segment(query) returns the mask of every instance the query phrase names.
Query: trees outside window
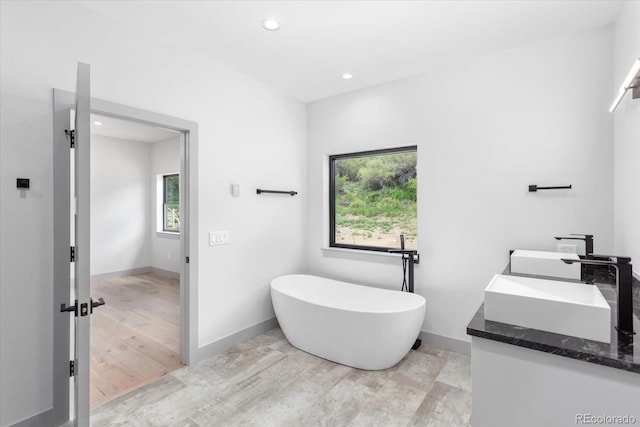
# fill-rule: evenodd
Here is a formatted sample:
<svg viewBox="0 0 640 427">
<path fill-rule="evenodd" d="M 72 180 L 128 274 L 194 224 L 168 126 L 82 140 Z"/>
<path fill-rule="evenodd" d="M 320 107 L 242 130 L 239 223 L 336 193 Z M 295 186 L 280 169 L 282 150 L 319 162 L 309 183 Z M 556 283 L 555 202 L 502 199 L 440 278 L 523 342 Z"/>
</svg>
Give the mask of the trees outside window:
<svg viewBox="0 0 640 427">
<path fill-rule="evenodd" d="M 385 251 L 390 248 L 397 248 L 400 234 L 405 234 L 405 247 L 409 249 L 417 249 L 417 146 L 329 156 L 330 178 L 330 247 Z"/>
<path fill-rule="evenodd" d="M 180 199 L 179 195 L 180 191 L 179 178 L 179 174 L 163 175 L 163 231 L 172 232 L 180 232 Z"/>
</svg>

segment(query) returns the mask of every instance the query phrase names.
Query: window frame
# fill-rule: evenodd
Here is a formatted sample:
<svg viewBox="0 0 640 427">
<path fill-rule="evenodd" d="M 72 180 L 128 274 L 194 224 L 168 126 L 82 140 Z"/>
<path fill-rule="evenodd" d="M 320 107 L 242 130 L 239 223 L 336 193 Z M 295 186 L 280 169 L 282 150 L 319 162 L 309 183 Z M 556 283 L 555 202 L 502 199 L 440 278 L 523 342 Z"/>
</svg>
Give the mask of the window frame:
<svg viewBox="0 0 640 427">
<path fill-rule="evenodd" d="M 164 233 L 171 233 L 178 234 L 181 232 L 179 224 L 177 232 L 176 230 L 167 229 L 167 178 L 178 177 L 178 206 L 181 207 L 180 200 L 180 173 L 171 173 L 169 174 L 161 174 L 162 178 L 162 204 L 161 202 L 162 210 L 162 227 L 160 231 Z"/>
<path fill-rule="evenodd" d="M 343 159 L 363 157 L 390 154 L 398 154 L 411 152 L 417 154 L 418 145 L 407 146 L 350 153 L 331 155 L 328 156 L 329 162 L 329 248 L 333 248 L 368 251 L 383 252 L 387 253 L 389 249 L 398 249 L 393 247 L 371 246 L 340 243 L 336 243 L 336 216 L 335 205 L 336 197 L 335 186 L 336 182 L 335 169 L 335 161 Z"/>
</svg>

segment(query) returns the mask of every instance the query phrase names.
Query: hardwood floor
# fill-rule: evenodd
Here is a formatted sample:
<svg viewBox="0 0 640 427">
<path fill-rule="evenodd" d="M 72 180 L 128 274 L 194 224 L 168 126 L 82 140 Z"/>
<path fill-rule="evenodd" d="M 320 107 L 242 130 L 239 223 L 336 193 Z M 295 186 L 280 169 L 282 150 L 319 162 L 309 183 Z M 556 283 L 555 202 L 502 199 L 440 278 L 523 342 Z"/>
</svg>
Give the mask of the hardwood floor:
<svg viewBox="0 0 640 427">
<path fill-rule="evenodd" d="M 365 427 L 418 426 L 469 427 L 471 412 L 471 377 L 469 356 L 448 352 L 424 345 L 416 351 L 411 350 L 398 365 L 384 371 L 365 371 L 344 366 L 311 355 L 290 346 L 280 329 L 276 328 L 195 365 L 180 369 L 142 388 L 105 404 L 92 413 L 91 422 L 92 427 L 129 425 L 136 426 L 244 426 L 268 427 L 273 426 L 312 427 L 319 426 L 361 426 Z"/>
<path fill-rule="evenodd" d="M 152 382 L 182 366 L 179 355 L 180 339 L 180 327 L 179 280 L 152 274 L 141 274 L 132 276 L 104 279 L 92 282 L 91 293 L 95 300 L 102 296 L 107 304 L 94 310 L 91 320 L 91 382 L 90 401 L 92 410 L 106 402 Z"/>
</svg>

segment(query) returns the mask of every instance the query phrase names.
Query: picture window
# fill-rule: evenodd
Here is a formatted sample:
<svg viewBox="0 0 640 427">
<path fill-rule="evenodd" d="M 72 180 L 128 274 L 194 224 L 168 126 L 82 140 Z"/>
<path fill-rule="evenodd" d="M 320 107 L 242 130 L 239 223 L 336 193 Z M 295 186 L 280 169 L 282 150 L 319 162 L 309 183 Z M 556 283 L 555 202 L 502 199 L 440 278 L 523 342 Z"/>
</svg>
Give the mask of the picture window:
<svg viewBox="0 0 640 427">
<path fill-rule="evenodd" d="M 180 185 L 179 174 L 162 175 L 162 210 L 163 224 L 162 231 L 169 232 L 180 232 Z"/>
<path fill-rule="evenodd" d="M 401 234 L 405 236 L 405 249 L 417 249 L 418 242 L 417 227 L 417 146 L 397 148 L 329 156 L 329 173 L 330 185 L 329 189 L 330 227 L 329 246 L 339 248 L 385 251 L 391 248 L 398 248 Z"/>
</svg>

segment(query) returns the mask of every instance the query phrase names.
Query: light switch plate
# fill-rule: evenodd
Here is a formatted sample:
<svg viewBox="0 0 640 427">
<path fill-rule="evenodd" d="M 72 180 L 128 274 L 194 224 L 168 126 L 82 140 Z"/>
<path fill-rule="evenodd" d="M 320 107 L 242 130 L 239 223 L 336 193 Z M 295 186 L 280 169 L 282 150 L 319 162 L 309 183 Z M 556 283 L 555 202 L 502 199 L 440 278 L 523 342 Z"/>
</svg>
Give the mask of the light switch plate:
<svg viewBox="0 0 640 427">
<path fill-rule="evenodd" d="M 227 230 L 222 231 L 209 232 L 209 246 L 219 245 L 223 245 L 230 244 L 231 240 L 230 241 L 231 232 Z"/>
</svg>

